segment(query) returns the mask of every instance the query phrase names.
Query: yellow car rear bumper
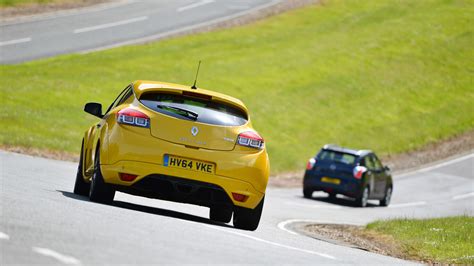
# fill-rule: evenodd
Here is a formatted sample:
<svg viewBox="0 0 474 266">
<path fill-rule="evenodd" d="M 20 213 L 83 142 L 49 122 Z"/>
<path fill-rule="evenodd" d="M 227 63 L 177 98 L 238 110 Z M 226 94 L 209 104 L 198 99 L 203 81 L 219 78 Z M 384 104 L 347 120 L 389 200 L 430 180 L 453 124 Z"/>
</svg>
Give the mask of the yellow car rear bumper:
<svg viewBox="0 0 474 266">
<path fill-rule="evenodd" d="M 130 187 L 151 175 L 163 175 L 207 183 L 216 185 L 223 189 L 234 205 L 247 208 L 255 208 L 264 197 L 264 193 L 256 190 L 252 184 L 241 180 L 213 174 L 207 174 L 201 173 L 197 174 L 193 171 L 182 169 L 172 168 L 157 164 L 133 161 L 120 161 L 111 165 L 101 165 L 101 169 L 104 180 L 107 183 L 121 186 Z M 124 181 L 120 179 L 119 173 L 125 173 L 138 175 L 134 181 L 130 182 Z M 235 201 L 231 193 L 236 193 L 248 196 L 247 200 L 244 202 Z"/>
</svg>

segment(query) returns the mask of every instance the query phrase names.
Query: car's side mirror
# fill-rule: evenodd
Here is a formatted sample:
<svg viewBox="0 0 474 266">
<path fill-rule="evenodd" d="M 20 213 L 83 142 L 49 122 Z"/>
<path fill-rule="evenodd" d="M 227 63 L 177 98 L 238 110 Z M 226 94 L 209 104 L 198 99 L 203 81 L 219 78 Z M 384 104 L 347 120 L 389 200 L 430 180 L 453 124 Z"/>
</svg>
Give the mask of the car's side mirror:
<svg viewBox="0 0 474 266">
<path fill-rule="evenodd" d="M 102 105 L 98 103 L 90 102 L 91 103 L 87 103 L 84 108 L 84 111 L 97 117 L 101 118 L 103 117 L 102 112 Z"/>
</svg>

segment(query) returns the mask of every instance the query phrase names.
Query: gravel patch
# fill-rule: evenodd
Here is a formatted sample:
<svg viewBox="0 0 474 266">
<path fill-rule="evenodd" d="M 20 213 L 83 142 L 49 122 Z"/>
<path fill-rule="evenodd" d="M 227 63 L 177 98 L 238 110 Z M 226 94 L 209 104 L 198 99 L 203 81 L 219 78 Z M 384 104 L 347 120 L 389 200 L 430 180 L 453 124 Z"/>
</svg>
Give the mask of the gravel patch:
<svg viewBox="0 0 474 266">
<path fill-rule="evenodd" d="M 335 224 L 305 224 L 296 228 L 297 230 L 302 232 L 306 235 L 319 240 L 339 245 L 360 249 L 379 254 L 398 258 L 406 260 L 410 260 L 428 264 L 432 264 L 435 262 L 429 261 L 422 261 L 416 256 L 404 252 L 401 246 L 394 240 L 392 236 L 381 234 L 373 231 L 367 230 L 362 226 Z"/>
</svg>

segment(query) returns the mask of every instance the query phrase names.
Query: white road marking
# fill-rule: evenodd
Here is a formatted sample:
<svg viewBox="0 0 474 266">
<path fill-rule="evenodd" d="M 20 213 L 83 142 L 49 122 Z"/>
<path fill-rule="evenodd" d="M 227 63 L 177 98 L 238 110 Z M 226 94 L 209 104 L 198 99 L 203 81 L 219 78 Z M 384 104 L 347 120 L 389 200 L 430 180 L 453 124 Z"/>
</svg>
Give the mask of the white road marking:
<svg viewBox="0 0 474 266">
<path fill-rule="evenodd" d="M 98 30 L 114 27 L 124 25 L 138 22 L 143 21 L 148 19 L 148 17 L 146 16 L 141 16 L 143 17 L 139 17 L 125 20 L 109 23 L 99 25 L 88 27 L 77 29 L 74 30 L 74 34 L 88 32 Z"/>
<path fill-rule="evenodd" d="M 69 265 L 81 265 L 81 262 L 77 259 L 73 257 L 61 254 L 55 251 L 50 249 L 37 247 L 33 247 L 32 250 L 37 253 L 48 257 L 51 257 L 57 260 L 62 263 Z"/>
<path fill-rule="evenodd" d="M 15 25 L 26 23 L 35 22 L 64 17 L 70 16 L 101 11 L 119 7 L 122 6 L 132 4 L 139 1 L 135 0 L 117 0 L 119 1 L 107 2 L 90 6 L 83 7 L 64 10 L 55 11 L 23 16 L 16 16 L 9 18 L 0 18 L 0 26 Z"/>
<path fill-rule="evenodd" d="M 201 1 L 188 5 L 179 8 L 175 11 L 180 12 L 185 11 L 191 9 L 208 4 L 215 2 L 214 0 L 201 0 Z"/>
<path fill-rule="evenodd" d="M 436 169 L 452 164 L 454 164 L 467 159 L 472 158 L 474 157 L 474 153 L 473 153 L 457 158 L 444 162 L 431 166 L 427 167 L 417 170 L 406 173 L 399 175 L 396 176 L 397 178 L 412 175 L 417 173 L 421 173 L 430 171 Z"/>
<path fill-rule="evenodd" d="M 275 246 L 276 246 L 292 250 L 294 250 L 306 253 L 323 257 L 334 260 L 336 260 L 337 259 L 333 256 L 327 254 L 299 248 L 294 247 L 274 242 L 262 239 L 242 233 L 231 231 L 213 226 L 207 225 L 205 225 L 206 227 L 236 235 L 254 240 L 260 242 Z"/>
<path fill-rule="evenodd" d="M 186 32 L 200 28 L 205 27 L 225 21 L 237 18 L 250 13 L 256 12 L 263 9 L 273 6 L 281 2 L 283 0 L 274 0 L 270 2 L 259 6 L 254 8 L 235 13 L 231 15 L 222 17 L 212 20 L 188 26 L 178 29 L 152 35 L 147 37 L 139 38 L 127 41 L 95 48 L 78 51 L 78 53 L 83 54 L 91 53 L 118 47 L 128 45 L 130 45 L 151 42 L 178 34 Z"/>
<path fill-rule="evenodd" d="M 463 194 L 455 196 L 452 197 L 452 200 L 458 200 L 467 198 L 472 197 L 474 197 L 474 192 L 470 192 L 470 193 Z"/>
<path fill-rule="evenodd" d="M 10 236 L 2 232 L 0 232 L 0 239 L 5 240 L 9 240 L 10 238 Z"/>
<path fill-rule="evenodd" d="M 250 6 L 248 5 L 232 5 L 227 7 L 230 9 L 239 10 L 244 10 L 250 8 Z"/>
<path fill-rule="evenodd" d="M 315 205 L 308 204 L 304 204 L 291 202 L 285 202 L 286 205 L 290 205 L 306 207 L 310 208 L 319 209 L 339 209 L 343 208 L 342 206 L 338 206 L 324 205 L 313 204 Z"/>
<path fill-rule="evenodd" d="M 13 40 L 0 42 L 0 46 L 4 46 L 17 44 L 22 43 L 29 42 L 33 39 L 29 37 L 27 38 L 17 39 Z"/>
<path fill-rule="evenodd" d="M 398 204 L 392 204 L 387 207 L 392 208 L 400 208 L 407 207 L 420 206 L 425 205 L 428 203 L 424 201 L 419 201 L 417 202 L 404 203 Z"/>
</svg>

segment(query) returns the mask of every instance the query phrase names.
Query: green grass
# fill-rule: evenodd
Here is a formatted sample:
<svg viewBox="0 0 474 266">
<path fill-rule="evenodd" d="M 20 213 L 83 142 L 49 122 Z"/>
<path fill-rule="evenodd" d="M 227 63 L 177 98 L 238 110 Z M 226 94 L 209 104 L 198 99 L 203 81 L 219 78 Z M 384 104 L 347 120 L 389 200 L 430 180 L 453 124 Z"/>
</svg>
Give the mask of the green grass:
<svg viewBox="0 0 474 266">
<path fill-rule="evenodd" d="M 273 173 L 303 168 L 307 159 L 326 143 L 336 143 L 356 148 L 370 148 L 383 155 L 405 152 L 474 128 L 474 90 L 473 85 L 474 63 L 474 0 L 387 0 L 343 1 L 331 0 L 322 5 L 294 11 L 243 27 L 171 39 L 151 44 L 127 47 L 84 55 L 70 55 L 18 65 L 0 67 L 1 90 L 0 125 L 0 144 L 12 145 L 78 152 L 83 132 L 95 119 L 81 110 L 87 101 L 97 101 L 108 105 L 127 84 L 136 79 L 147 79 L 192 84 L 198 60 L 203 60 L 198 83 L 200 87 L 219 91 L 242 99 L 250 109 L 253 124 L 266 140 Z"/>
<path fill-rule="evenodd" d="M 52 2 L 58 2 L 58 0 L 0 0 L 0 7 L 4 7 L 17 6 L 27 4 L 31 4 L 33 3 L 40 4 Z"/>
<path fill-rule="evenodd" d="M 449 263 L 474 265 L 474 217 L 462 216 L 454 217 L 418 220 L 406 219 L 400 219 L 384 221 L 378 221 L 368 225 L 367 229 L 388 235 L 390 235 L 400 244 L 403 251 L 411 257 L 423 260 L 427 260 L 445 263 Z"/>
</svg>

